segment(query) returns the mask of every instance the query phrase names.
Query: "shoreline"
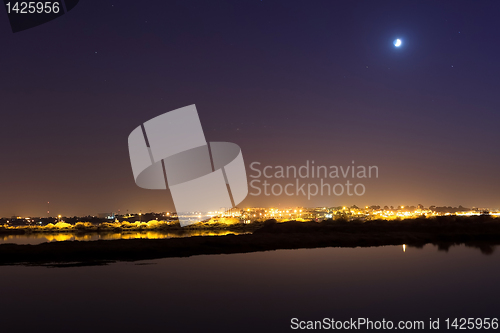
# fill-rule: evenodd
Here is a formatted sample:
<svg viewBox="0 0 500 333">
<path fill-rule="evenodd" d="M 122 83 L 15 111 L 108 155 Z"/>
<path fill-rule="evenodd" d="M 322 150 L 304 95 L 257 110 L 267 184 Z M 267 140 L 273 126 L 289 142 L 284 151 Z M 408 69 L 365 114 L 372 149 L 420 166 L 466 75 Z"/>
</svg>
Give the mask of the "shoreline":
<svg viewBox="0 0 500 333">
<path fill-rule="evenodd" d="M 311 222 L 298 222 L 294 221 L 279 223 L 273 220 L 267 221 L 252 234 L 216 236 L 194 236 L 183 238 L 86 241 L 68 241 L 45 243 L 34 245 L 0 244 L 0 265 L 37 265 L 57 267 L 106 264 L 118 261 L 134 261 L 176 257 L 186 257 L 200 255 L 245 253 L 286 249 L 337 247 L 364 247 L 405 244 L 411 247 L 421 247 L 426 244 L 436 244 L 439 249 L 446 250 L 451 246 L 461 244 L 478 248 L 485 254 L 493 253 L 493 246 L 500 244 L 500 221 L 487 216 L 465 218 L 449 217 L 437 220 L 417 219 L 408 221 L 381 221 L 357 222 L 335 221 Z"/>
<path fill-rule="evenodd" d="M 261 220 L 250 224 L 234 224 L 212 223 L 198 223 L 190 226 L 182 227 L 178 224 L 157 223 L 160 226 L 148 226 L 146 222 L 142 225 L 129 227 L 117 226 L 112 223 L 104 223 L 100 225 L 93 225 L 82 227 L 77 227 L 73 226 L 64 228 L 28 227 L 9 227 L 11 228 L 0 227 L 0 235 L 18 235 L 41 234 L 72 233 L 81 235 L 98 233 L 101 234 L 135 232 L 148 232 L 152 231 L 157 232 L 174 233 L 178 233 L 198 231 L 224 231 L 247 232 L 252 232 L 258 229 L 265 224 Z"/>
</svg>

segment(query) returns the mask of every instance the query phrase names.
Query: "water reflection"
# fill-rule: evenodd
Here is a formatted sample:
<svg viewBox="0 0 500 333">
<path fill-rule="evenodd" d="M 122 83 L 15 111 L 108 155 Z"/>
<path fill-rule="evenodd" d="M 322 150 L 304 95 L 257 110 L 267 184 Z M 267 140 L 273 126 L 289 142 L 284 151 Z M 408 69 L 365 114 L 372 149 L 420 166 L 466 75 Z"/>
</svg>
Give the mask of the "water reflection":
<svg viewBox="0 0 500 333">
<path fill-rule="evenodd" d="M 303 320 L 366 318 L 373 320 L 422 320 L 428 323 L 430 318 L 441 318 L 441 330 L 451 332 L 443 327 L 445 318 L 494 318 L 498 316 L 498 281 L 500 277 L 500 251 L 485 257 L 479 251 L 463 246 L 456 246 L 446 253 L 429 244 L 417 250 L 406 243 L 406 253 L 402 253 L 402 244 L 395 246 L 384 246 L 367 248 L 335 248 L 284 250 L 226 255 L 210 255 L 131 262 L 123 262 L 102 266 L 71 267 L 62 269 L 28 266 L 5 266 L 0 268 L 2 278 L 0 286 L 2 323 L 2 332 L 34 332 L 42 330 L 48 318 L 58 323 L 50 326 L 50 333 L 67 332 L 71 326 L 71 333 L 106 332 L 133 332 L 139 330 L 146 332 L 215 332 L 219 333 L 290 332 L 290 319 L 296 317 Z"/>
<path fill-rule="evenodd" d="M 36 233 L 12 235 L 0 235 L 0 244 L 10 243 L 21 244 L 30 244 L 34 245 L 47 242 L 72 241 L 87 241 L 106 240 L 129 239 L 160 239 L 199 236 L 221 236 L 231 234 L 245 234 L 242 232 L 237 232 L 225 230 L 212 230 L 208 231 L 202 230 L 180 230 L 178 231 L 169 232 L 157 231 L 142 231 L 111 233 L 85 233 L 87 234 L 64 232 L 66 233 Z"/>
<path fill-rule="evenodd" d="M 74 241 L 87 241 L 108 240 L 131 239 L 157 239 L 176 238 L 198 236 L 222 236 L 230 234 L 248 234 L 248 232 L 243 232 L 223 230 L 177 230 L 168 232 L 162 231 L 130 231 L 103 233 L 73 233 L 69 232 L 53 233 L 35 233 L 12 235 L 0 235 L 0 244 L 12 243 L 21 245 L 26 244 L 34 245 L 49 242 Z M 484 255 L 492 255 L 495 251 L 497 244 L 494 242 L 476 242 L 460 243 L 447 242 L 429 243 L 430 248 L 436 248 L 438 252 L 449 253 L 452 247 L 466 247 L 479 250 Z M 426 244 L 401 244 L 401 251 L 406 254 L 411 250 L 422 250 Z"/>
<path fill-rule="evenodd" d="M 480 250 L 481 253 L 485 255 L 489 255 L 493 254 L 497 246 L 497 244 L 490 242 L 485 241 L 483 242 L 479 242 L 457 243 L 444 242 L 434 243 L 429 243 L 436 247 L 439 252 L 448 253 L 452 247 L 466 247 Z M 412 245 L 402 244 L 402 252 L 406 252 L 408 248 L 416 249 L 421 250 L 423 249 L 425 244 Z"/>
</svg>

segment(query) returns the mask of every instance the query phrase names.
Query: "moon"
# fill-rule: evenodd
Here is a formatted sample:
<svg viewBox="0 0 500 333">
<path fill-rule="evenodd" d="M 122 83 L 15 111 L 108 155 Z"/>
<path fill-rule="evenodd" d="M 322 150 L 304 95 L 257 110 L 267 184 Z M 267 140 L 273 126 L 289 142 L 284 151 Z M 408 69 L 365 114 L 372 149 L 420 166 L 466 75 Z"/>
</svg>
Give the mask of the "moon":
<svg viewBox="0 0 500 333">
<path fill-rule="evenodd" d="M 395 39 L 393 43 L 394 43 L 394 46 L 399 47 L 400 47 L 402 43 L 400 39 Z"/>
</svg>

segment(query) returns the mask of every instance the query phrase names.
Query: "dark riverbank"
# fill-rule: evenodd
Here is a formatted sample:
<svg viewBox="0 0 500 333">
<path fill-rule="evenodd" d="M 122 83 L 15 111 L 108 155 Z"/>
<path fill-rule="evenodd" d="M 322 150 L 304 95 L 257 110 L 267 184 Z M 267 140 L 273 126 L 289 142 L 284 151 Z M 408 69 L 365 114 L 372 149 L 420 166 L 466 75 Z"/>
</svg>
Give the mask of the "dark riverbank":
<svg viewBox="0 0 500 333">
<path fill-rule="evenodd" d="M 78 241 L 47 243 L 36 245 L 24 245 L 4 244 L 0 245 L 0 265 L 10 265 L 14 264 L 63 266 L 68 265 L 93 265 L 116 261 L 131 261 L 210 254 L 225 254 L 275 250 L 324 247 L 362 247 L 406 244 L 410 246 L 420 247 L 428 243 L 437 244 L 443 251 L 455 244 L 463 244 L 476 247 L 486 254 L 491 253 L 494 245 L 500 244 L 500 220 L 485 215 L 475 217 L 445 217 L 399 221 L 388 221 L 348 222 L 344 221 L 294 222 L 277 223 L 271 220 L 266 222 L 252 234 L 242 235 L 232 235 L 208 237 L 198 236 L 191 237 L 153 240 L 138 239 L 83 242 Z"/>
</svg>

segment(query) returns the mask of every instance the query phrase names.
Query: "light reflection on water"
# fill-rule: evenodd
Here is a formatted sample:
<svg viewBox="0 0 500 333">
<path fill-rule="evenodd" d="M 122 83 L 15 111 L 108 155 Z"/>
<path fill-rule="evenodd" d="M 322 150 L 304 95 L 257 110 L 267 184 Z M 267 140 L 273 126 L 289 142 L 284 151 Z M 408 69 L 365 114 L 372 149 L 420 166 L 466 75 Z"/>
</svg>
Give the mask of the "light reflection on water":
<svg viewBox="0 0 500 333">
<path fill-rule="evenodd" d="M 50 332 L 82 332 L 215 332 L 219 333 L 290 332 L 290 320 L 295 317 L 301 320 L 320 320 L 324 318 L 343 320 L 361 317 L 373 320 L 418 320 L 441 319 L 441 331 L 446 331 L 444 320 L 448 318 L 497 318 L 500 274 L 500 251 L 485 256 L 476 248 L 453 246 L 447 251 L 430 244 L 419 248 L 399 245 L 364 248 L 329 248 L 269 251 L 228 255 L 206 255 L 181 258 L 170 258 L 138 262 L 121 262 L 104 266 L 57 268 L 14 266 L 0 267 L 0 285 L 2 324 L 2 332 L 37 332 L 46 327 L 41 325 L 50 318 L 55 324 L 51 325 Z"/>
<path fill-rule="evenodd" d="M 93 233 L 83 234 L 64 232 L 66 233 L 35 233 L 16 235 L 0 235 L 0 244 L 10 243 L 21 244 L 30 244 L 34 245 L 47 242 L 70 241 L 87 241 L 106 240 L 129 239 L 158 239 L 184 237 L 199 236 L 221 236 L 231 234 L 242 234 L 241 232 L 237 232 L 224 230 L 212 230 L 208 231 L 204 230 L 183 230 L 173 232 L 151 231 L 124 232 L 118 233 Z"/>
</svg>

